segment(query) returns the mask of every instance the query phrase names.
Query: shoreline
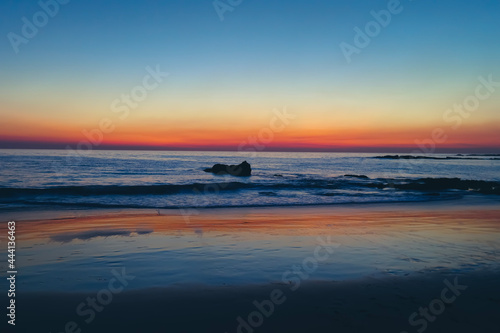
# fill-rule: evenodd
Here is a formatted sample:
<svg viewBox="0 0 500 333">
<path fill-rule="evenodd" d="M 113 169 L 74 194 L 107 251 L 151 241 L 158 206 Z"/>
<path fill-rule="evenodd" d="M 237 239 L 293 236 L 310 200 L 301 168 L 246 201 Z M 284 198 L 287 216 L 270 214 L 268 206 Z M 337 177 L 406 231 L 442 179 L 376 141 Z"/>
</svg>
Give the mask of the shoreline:
<svg viewBox="0 0 500 333">
<path fill-rule="evenodd" d="M 316 212 L 323 212 L 332 210 L 341 211 L 347 210 L 356 211 L 363 211 L 372 209 L 376 211 L 383 210 L 394 210 L 407 208 L 423 210 L 436 209 L 454 209 L 467 207 L 474 208 L 484 207 L 485 208 L 494 208 L 500 206 L 500 197 L 488 195 L 484 195 L 476 194 L 454 199 L 447 198 L 424 201 L 364 202 L 351 203 L 319 204 L 260 206 L 239 206 L 217 207 L 192 207 L 170 208 L 72 208 L 62 206 L 58 209 L 52 207 L 38 206 L 31 209 L 13 210 L 0 212 L 0 219 L 4 220 L 27 221 L 38 221 L 41 219 L 51 220 L 83 217 L 88 216 L 103 216 L 119 214 L 156 215 L 178 216 L 183 215 L 180 211 L 194 211 L 211 214 L 218 213 L 230 213 L 246 211 L 277 212 L 293 211 Z"/>
</svg>

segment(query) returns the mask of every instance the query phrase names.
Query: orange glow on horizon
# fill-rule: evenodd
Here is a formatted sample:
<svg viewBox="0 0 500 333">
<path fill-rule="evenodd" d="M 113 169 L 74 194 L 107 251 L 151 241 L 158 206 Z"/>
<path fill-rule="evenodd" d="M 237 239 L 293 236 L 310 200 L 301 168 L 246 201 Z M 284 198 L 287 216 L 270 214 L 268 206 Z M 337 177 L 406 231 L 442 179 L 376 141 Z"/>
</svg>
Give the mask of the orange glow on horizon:
<svg viewBox="0 0 500 333">
<path fill-rule="evenodd" d="M 433 131 L 440 127 L 447 139 L 435 143 L 437 148 L 483 148 L 500 149 L 500 122 L 494 122 L 477 124 L 469 123 L 457 129 L 435 126 L 399 126 L 392 124 L 380 125 L 361 122 L 356 126 L 348 126 L 344 123 L 327 127 L 323 124 L 298 121 L 273 131 L 269 121 L 260 123 L 240 122 L 232 126 L 226 122 L 204 126 L 201 121 L 191 123 L 180 121 L 169 123 L 159 121 L 155 123 L 141 121 L 122 123 L 110 120 L 109 128 L 99 126 L 100 121 L 84 124 L 77 124 L 68 120 L 40 119 L 35 118 L 22 120 L 13 116 L 0 125 L 0 148 L 31 143 L 41 146 L 45 145 L 74 146 L 82 142 L 90 143 L 93 148 L 115 147 L 120 148 L 134 147 L 158 149 L 179 149 L 263 151 L 268 150 L 328 150 L 364 147 L 373 148 L 405 148 L 419 150 L 419 144 L 427 144 L 433 140 Z"/>
</svg>

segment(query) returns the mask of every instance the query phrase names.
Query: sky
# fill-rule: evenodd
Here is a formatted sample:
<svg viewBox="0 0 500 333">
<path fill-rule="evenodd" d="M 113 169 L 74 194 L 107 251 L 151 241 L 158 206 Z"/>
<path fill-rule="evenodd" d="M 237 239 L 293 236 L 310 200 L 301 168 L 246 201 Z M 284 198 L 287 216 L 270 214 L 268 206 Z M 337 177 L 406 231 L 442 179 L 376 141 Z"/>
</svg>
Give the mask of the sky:
<svg viewBox="0 0 500 333">
<path fill-rule="evenodd" d="M 280 1 L 246 0 L 185 0 L 151 1 L 43 0 L 4 0 L 0 6 L 0 148 L 157 149 L 222 150 L 254 149 L 273 151 L 408 151 L 432 152 L 447 151 L 500 152 L 500 2 L 493 0 L 440 0 L 337 0 Z"/>
</svg>

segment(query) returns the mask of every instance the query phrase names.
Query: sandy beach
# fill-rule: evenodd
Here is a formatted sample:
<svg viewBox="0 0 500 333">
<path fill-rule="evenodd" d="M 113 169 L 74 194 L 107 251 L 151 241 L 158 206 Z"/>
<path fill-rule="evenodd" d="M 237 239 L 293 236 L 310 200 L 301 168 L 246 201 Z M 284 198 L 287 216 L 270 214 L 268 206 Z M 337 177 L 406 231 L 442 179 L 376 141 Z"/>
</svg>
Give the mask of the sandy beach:
<svg viewBox="0 0 500 333">
<path fill-rule="evenodd" d="M 500 333 L 500 42 L 500 1 L 328 0 L 306 1 L 246 1 L 240 0 L 182 1 L 112 1 L 20 0 L 0 2 L 2 79 L 0 93 L 0 267 L 2 303 L 0 333 L 417 333 Z"/>
<path fill-rule="evenodd" d="M 500 293 L 498 289 L 499 274 L 492 271 L 461 274 L 450 273 L 434 274 L 423 274 L 412 277 L 367 278 L 358 280 L 337 282 L 315 281 L 308 282 L 295 292 L 291 291 L 288 285 L 276 284 L 220 287 L 192 286 L 188 288 L 159 288 L 125 292 L 119 295 L 101 312 L 95 311 L 95 319 L 88 324 L 84 321 L 90 316 L 80 317 L 75 313 L 75 307 L 93 295 L 84 293 L 37 293 L 19 296 L 19 312 L 29 314 L 30 322 L 25 321 L 20 327 L 32 330 L 54 332 L 65 332 L 66 325 L 85 332 L 295 332 L 415 332 L 419 330 L 427 332 L 496 332 L 499 326 L 497 317 L 500 306 Z M 449 305 L 441 301 L 441 294 L 447 287 L 446 281 L 453 285 L 457 276 L 459 287 L 468 288 L 455 294 L 449 291 L 446 295 L 451 299 L 457 297 Z M 282 296 L 278 299 L 281 304 L 274 304 L 274 308 L 269 306 L 270 295 L 277 290 L 282 291 Z M 254 303 L 262 304 L 261 311 Z M 421 309 L 428 314 L 420 314 Z"/>
<path fill-rule="evenodd" d="M 499 327 L 495 317 L 500 307 L 500 293 L 497 287 L 500 276 L 500 210 L 496 199 L 475 198 L 471 200 L 417 203 L 226 209 L 101 211 L 90 214 L 74 211 L 67 211 L 39 220 L 28 214 L 17 223 L 19 272 L 18 277 L 18 329 L 52 332 L 272 332 L 468 332 L 473 329 L 491 333 Z"/>
</svg>

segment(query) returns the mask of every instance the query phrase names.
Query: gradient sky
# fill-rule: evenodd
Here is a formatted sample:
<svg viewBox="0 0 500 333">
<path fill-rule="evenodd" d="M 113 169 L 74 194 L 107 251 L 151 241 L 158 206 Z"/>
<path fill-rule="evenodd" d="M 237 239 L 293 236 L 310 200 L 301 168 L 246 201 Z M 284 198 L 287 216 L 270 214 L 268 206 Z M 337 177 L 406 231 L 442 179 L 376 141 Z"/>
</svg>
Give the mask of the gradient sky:
<svg viewBox="0 0 500 333">
<path fill-rule="evenodd" d="M 500 82 L 500 2 L 495 0 L 461 1 L 401 0 L 402 11 L 348 63 L 339 46 L 342 41 L 354 45 L 355 27 L 363 28 L 373 19 L 370 12 L 388 8 L 388 1 L 371 0 L 245 1 L 225 13 L 221 22 L 211 0 L 131 1 L 73 0 L 59 8 L 59 12 L 15 53 L 7 35 L 12 32 L 22 36 L 23 16 L 32 22 L 34 14 L 41 10 L 37 1 L 11 0 L 0 3 L 0 76 L 0 148 L 63 147 L 87 140 L 82 131 L 97 129 L 102 119 L 110 119 L 115 129 L 102 135 L 102 141 L 93 148 L 234 149 L 268 127 L 274 116 L 273 110 L 286 110 L 296 116 L 264 146 L 266 150 L 418 150 L 417 141 L 430 140 L 434 129 L 441 128 L 448 137 L 435 145 L 438 150 L 500 151 L 500 86 L 467 117 L 457 120 L 458 113 L 447 114 L 455 121 L 442 119 L 445 112 L 475 92 L 480 76 Z M 142 83 L 148 66 L 168 72 L 169 76 L 123 119 L 110 108 L 113 101 Z"/>
</svg>

